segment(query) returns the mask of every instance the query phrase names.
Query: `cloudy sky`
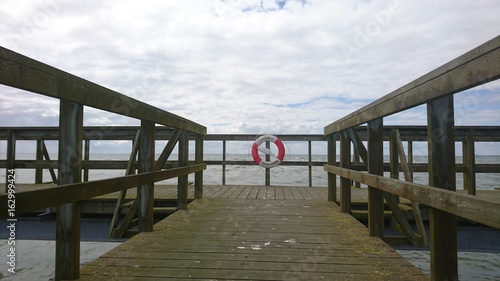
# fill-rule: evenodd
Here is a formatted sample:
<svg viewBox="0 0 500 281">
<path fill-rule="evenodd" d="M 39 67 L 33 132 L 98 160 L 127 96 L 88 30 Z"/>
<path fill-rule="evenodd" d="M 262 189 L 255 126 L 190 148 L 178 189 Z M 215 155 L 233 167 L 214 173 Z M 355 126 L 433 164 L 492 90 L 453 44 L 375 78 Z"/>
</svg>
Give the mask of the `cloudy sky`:
<svg viewBox="0 0 500 281">
<path fill-rule="evenodd" d="M 500 34 L 500 0 L 471 1 L 345 0 L 259 0 L 95 1 L 44 0 L 40 1 L 0 1 L 0 45 L 48 64 L 207 126 L 210 133 L 322 133 L 325 125 L 390 92 Z M 58 101 L 53 99 L 0 86 L 0 126 L 54 126 L 58 124 Z M 498 125 L 500 102 L 500 84 L 496 82 L 456 95 L 457 125 Z M 137 121 L 86 108 L 84 125 L 137 125 Z M 419 108 L 387 119 L 386 124 L 425 124 L 425 111 Z"/>
</svg>

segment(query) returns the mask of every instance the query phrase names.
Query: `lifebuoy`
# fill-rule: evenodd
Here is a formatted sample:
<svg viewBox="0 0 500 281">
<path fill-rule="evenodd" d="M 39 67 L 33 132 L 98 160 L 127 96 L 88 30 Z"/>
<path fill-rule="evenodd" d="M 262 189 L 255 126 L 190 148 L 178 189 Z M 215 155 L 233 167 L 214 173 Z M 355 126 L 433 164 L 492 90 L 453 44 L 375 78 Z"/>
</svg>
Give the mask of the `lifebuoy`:
<svg viewBox="0 0 500 281">
<path fill-rule="evenodd" d="M 285 156 L 285 148 L 282 140 L 275 136 L 271 135 L 263 135 L 255 140 L 255 141 L 252 145 L 252 156 L 255 163 L 262 167 L 269 168 L 274 167 L 280 164 L 283 160 Z M 260 146 L 263 142 L 270 141 L 276 145 L 278 149 L 278 153 L 274 161 L 263 161 L 259 155 L 258 151 L 262 151 L 266 154 L 271 154 L 270 149 Z"/>
</svg>

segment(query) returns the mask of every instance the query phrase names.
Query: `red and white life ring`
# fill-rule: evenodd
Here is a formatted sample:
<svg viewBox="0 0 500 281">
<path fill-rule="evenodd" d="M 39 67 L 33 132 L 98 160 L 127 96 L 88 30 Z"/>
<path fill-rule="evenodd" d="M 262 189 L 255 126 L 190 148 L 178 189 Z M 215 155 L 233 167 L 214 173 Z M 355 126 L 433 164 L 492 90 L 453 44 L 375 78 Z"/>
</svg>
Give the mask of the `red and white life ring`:
<svg viewBox="0 0 500 281">
<path fill-rule="evenodd" d="M 255 140 L 252 146 L 252 155 L 254 162 L 260 166 L 265 168 L 269 168 L 274 167 L 280 164 L 283 160 L 285 156 L 285 148 L 282 140 L 275 136 L 271 135 L 263 135 Z M 267 141 L 271 141 L 276 145 L 278 149 L 278 153 L 275 160 L 271 161 L 263 161 L 259 155 L 259 151 L 263 152 L 266 154 L 272 154 L 270 149 L 264 147 L 259 145 Z"/>
</svg>

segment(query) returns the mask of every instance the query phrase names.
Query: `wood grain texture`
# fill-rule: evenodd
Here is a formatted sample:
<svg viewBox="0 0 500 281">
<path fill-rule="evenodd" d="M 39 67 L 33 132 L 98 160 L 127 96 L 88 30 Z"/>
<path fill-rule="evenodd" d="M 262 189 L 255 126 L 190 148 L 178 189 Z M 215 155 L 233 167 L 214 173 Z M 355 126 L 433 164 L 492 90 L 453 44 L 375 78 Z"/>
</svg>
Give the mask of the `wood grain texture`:
<svg viewBox="0 0 500 281">
<path fill-rule="evenodd" d="M 178 211 L 164 220 L 156 224 L 153 232 L 139 234 L 101 257 L 86 265 L 81 271 L 81 280 L 175 280 L 192 279 L 215 280 L 417 280 L 427 280 L 427 277 L 378 238 L 368 236 L 368 232 L 365 227 L 349 215 L 341 213 L 338 206 L 332 202 L 316 200 L 214 199 L 205 197 L 190 203 L 187 210 Z"/>
</svg>

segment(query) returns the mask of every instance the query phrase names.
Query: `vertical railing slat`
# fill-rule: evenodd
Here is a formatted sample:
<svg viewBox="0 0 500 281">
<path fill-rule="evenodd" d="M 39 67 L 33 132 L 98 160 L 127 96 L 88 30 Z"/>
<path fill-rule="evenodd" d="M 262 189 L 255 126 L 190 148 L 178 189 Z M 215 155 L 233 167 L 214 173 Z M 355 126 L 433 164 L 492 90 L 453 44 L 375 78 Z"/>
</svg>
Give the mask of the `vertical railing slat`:
<svg viewBox="0 0 500 281">
<path fill-rule="evenodd" d="M 188 197 L 188 175 L 178 176 L 178 200 L 177 207 L 179 210 L 183 210 L 187 209 Z M 179 167 L 186 166 L 188 165 L 189 149 L 189 143 L 188 134 L 186 131 L 182 131 L 179 139 L 178 150 L 179 148 L 178 154 L 179 153 L 178 157 Z"/>
<path fill-rule="evenodd" d="M 327 150 L 328 148 L 328 157 L 327 161 L 328 165 L 336 165 L 336 139 L 338 135 L 339 134 L 332 134 L 328 136 Z M 328 173 L 328 201 L 331 201 L 336 202 L 337 200 L 337 178 L 336 174 Z"/>
<path fill-rule="evenodd" d="M 340 201 L 341 211 L 345 213 L 351 213 L 351 179 L 341 177 L 340 186 Z M 351 148 L 350 139 L 346 131 L 343 131 L 341 135 L 340 144 L 340 167 L 350 169 L 350 164 Z"/>
<path fill-rule="evenodd" d="M 6 170 L 5 174 L 9 176 L 9 174 L 8 170 L 15 169 L 15 165 L 16 143 L 16 135 L 14 130 L 8 129 L 7 132 L 7 145 L 6 154 L 7 152 L 6 158 L 7 156 L 6 163 Z M 6 175 L 5 180 L 5 190 L 6 194 L 8 191 L 9 179 Z"/>
<path fill-rule="evenodd" d="M 383 176 L 383 119 L 377 119 L 372 121 L 368 122 L 367 132 L 368 140 L 368 162 L 367 164 L 369 173 Z M 370 236 L 380 237 L 380 238 L 384 237 L 384 197 L 382 191 L 370 186 L 368 188 L 368 214 L 369 232 Z"/>
<path fill-rule="evenodd" d="M 429 185 L 435 187 L 453 191 L 456 190 L 455 159 L 454 113 L 453 94 L 439 99 L 431 101 L 427 104 L 428 134 L 429 178 Z M 446 212 L 432 208 L 431 207 L 429 212 L 430 234 L 430 245 L 431 259 L 430 263 L 431 275 L 431 280 L 458 280 L 457 251 L 457 229 L 456 216 Z"/>
<path fill-rule="evenodd" d="M 138 165 L 138 173 L 150 172 L 155 170 L 155 123 L 149 121 L 141 120 L 141 126 L 139 138 Z M 139 231 L 153 231 L 154 199 L 154 182 L 148 184 L 140 186 L 138 190 L 138 194 L 140 202 L 139 205 Z"/>
<path fill-rule="evenodd" d="M 199 164 L 203 163 L 204 145 L 203 135 L 199 134 L 195 134 L 195 164 Z M 199 199 L 203 198 L 203 171 L 200 171 L 195 173 L 195 186 L 194 195 L 195 199 Z"/>
<path fill-rule="evenodd" d="M 475 133 L 473 129 L 472 129 L 467 132 L 465 144 L 466 149 L 465 150 L 464 159 L 466 159 L 466 174 L 467 176 L 463 186 L 467 188 L 468 194 L 476 195 L 476 177 L 475 164 L 476 166 L 475 159 Z"/>
</svg>

